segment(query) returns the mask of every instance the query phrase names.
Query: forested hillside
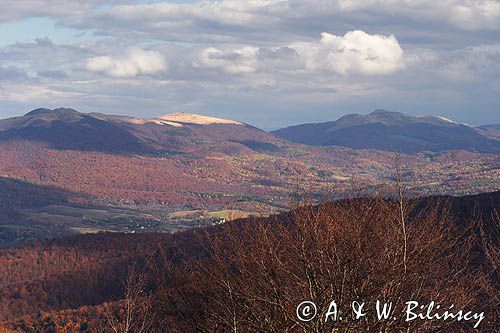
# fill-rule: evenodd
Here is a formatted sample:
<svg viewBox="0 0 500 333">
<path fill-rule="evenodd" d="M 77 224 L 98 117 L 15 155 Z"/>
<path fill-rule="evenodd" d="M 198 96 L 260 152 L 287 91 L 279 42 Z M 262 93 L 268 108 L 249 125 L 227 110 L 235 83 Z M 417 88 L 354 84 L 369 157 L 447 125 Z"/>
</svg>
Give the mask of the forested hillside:
<svg viewBox="0 0 500 333">
<path fill-rule="evenodd" d="M 5 326 L 13 329 L 21 327 L 51 327 L 84 327 L 83 331 L 99 332 L 110 330 L 109 318 L 118 325 L 124 320 L 127 304 L 134 304 L 134 320 L 146 320 L 151 332 L 213 330 L 216 326 L 228 330 L 237 327 L 246 331 L 283 331 L 297 324 L 293 316 L 295 307 L 301 299 L 313 296 L 321 305 L 329 298 L 363 298 L 370 302 L 385 294 L 398 299 L 414 298 L 429 299 L 484 310 L 487 315 L 482 327 L 486 333 L 498 324 L 498 272 L 495 268 L 498 261 L 500 192 L 467 197 L 433 197 L 409 200 L 373 198 L 357 198 L 322 204 L 318 206 L 301 205 L 287 213 L 265 218 L 249 218 L 213 227 L 196 229 L 172 235 L 160 234 L 101 234 L 80 236 L 0 251 L 0 265 L 3 273 L 0 280 L 1 314 Z M 456 332 L 470 331 L 470 324 L 418 322 L 420 329 L 443 328 L 452 329 Z M 353 329 L 383 328 L 386 323 L 348 321 Z M 319 321 L 300 326 L 307 331 L 325 329 Z M 310 291 L 307 281 L 315 278 L 316 288 Z M 226 321 L 234 310 L 238 318 L 236 322 Z M 391 325 L 402 328 L 407 324 L 396 319 Z M 345 280 L 345 296 L 340 292 L 342 276 Z M 427 286 L 415 295 L 418 285 Z"/>
</svg>

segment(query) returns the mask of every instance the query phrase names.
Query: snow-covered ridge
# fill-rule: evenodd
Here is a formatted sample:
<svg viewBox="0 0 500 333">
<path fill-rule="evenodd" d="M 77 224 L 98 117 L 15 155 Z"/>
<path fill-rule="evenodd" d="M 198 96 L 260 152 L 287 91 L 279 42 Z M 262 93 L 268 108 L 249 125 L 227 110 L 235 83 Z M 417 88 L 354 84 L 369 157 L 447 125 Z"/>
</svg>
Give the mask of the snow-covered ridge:
<svg viewBox="0 0 500 333">
<path fill-rule="evenodd" d="M 138 125 L 142 125 L 150 123 L 161 125 L 167 125 L 177 127 L 181 127 L 185 124 L 209 125 L 212 124 L 233 124 L 242 125 L 242 123 L 236 121 L 225 119 L 207 116 L 185 113 L 180 112 L 178 113 L 169 114 L 150 119 L 146 119 L 133 117 L 121 117 L 120 120 L 129 123 Z"/>
<path fill-rule="evenodd" d="M 169 114 L 158 117 L 157 120 L 163 121 L 167 121 L 177 123 L 186 123 L 202 125 L 217 124 L 236 124 L 241 125 L 242 123 L 236 121 L 225 119 L 187 113 L 180 112 L 178 113 Z"/>
<path fill-rule="evenodd" d="M 445 117 L 439 116 L 437 116 L 435 115 L 431 117 L 447 122 L 451 123 L 458 124 L 457 122 Z"/>
<path fill-rule="evenodd" d="M 430 116 L 433 118 L 446 122 L 459 125 L 464 125 L 470 127 L 474 127 L 470 125 L 471 124 L 457 122 L 448 118 L 441 116 Z"/>
</svg>

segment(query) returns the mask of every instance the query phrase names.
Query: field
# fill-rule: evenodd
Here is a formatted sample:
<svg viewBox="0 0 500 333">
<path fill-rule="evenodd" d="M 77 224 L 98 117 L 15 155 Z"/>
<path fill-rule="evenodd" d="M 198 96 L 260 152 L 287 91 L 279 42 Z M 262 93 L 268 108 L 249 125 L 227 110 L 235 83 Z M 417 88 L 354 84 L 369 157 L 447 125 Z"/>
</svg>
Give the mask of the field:
<svg viewBox="0 0 500 333">
<path fill-rule="evenodd" d="M 143 209 L 107 206 L 95 207 L 82 207 L 52 204 L 38 209 L 28 208 L 17 211 L 15 215 L 10 218 L 3 216 L 0 222 L 0 247 L 8 247 L 24 243 L 43 240 L 48 238 L 68 236 L 79 234 L 93 234 L 101 232 L 123 232 L 127 233 L 162 232 L 172 233 L 204 225 L 216 224 L 222 221 L 229 221 L 234 219 L 247 217 L 256 213 L 237 210 L 205 211 L 196 210 L 190 211 L 180 211 L 164 215 L 163 211 L 145 207 Z"/>
</svg>

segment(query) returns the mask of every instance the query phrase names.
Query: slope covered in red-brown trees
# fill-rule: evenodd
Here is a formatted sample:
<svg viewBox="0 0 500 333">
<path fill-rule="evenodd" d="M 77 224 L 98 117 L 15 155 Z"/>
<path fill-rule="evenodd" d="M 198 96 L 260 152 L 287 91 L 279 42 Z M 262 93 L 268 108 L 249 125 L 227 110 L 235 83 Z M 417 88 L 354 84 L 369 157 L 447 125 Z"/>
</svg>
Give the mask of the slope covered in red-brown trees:
<svg viewBox="0 0 500 333">
<path fill-rule="evenodd" d="M 366 151 L 354 151 L 344 148 L 315 148 L 295 147 L 274 154 L 251 151 L 234 155 L 202 150 L 178 155 L 166 155 L 161 157 L 131 156 L 71 150 L 56 150 L 39 143 L 19 141 L 0 144 L 0 172 L 3 176 L 55 187 L 59 189 L 90 196 L 95 200 L 164 204 L 170 207 L 226 207 L 230 205 L 264 205 L 264 209 L 281 206 L 297 190 L 318 197 L 346 194 L 357 188 L 374 188 L 393 180 L 396 162 L 393 153 Z M 463 194 L 496 190 L 499 185 L 499 155 L 482 155 L 471 153 L 452 152 L 432 156 L 420 155 L 399 157 L 401 164 L 413 166 L 405 168 L 405 180 L 415 193 L 452 193 Z"/>
<path fill-rule="evenodd" d="M 134 317 L 146 319 L 151 332 L 180 331 L 185 332 L 239 329 L 246 331 L 281 331 L 293 328 L 297 331 L 320 331 L 326 327 L 319 321 L 308 324 L 298 323 L 294 317 L 294 308 L 299 300 L 312 298 L 322 305 L 330 298 L 363 299 L 370 302 L 380 297 L 392 297 L 398 301 L 414 298 L 424 301 L 434 299 L 444 304 L 452 303 L 487 313 L 480 331 L 489 332 L 498 324 L 498 272 L 496 268 L 500 243 L 499 224 L 500 192 L 467 197 L 434 197 L 400 201 L 377 198 L 351 199 L 316 206 L 302 205 L 288 213 L 266 218 L 250 218 L 206 229 L 197 229 L 172 235 L 156 234 L 101 234 L 80 236 L 0 251 L 0 280 L 1 314 L 7 328 L 44 327 L 48 333 L 51 327 L 79 327 L 84 324 L 86 331 L 101 332 L 109 330 L 109 320 L 119 325 L 128 304 L 135 304 Z M 344 325 L 360 330 L 408 327 L 400 320 L 383 322 L 347 320 Z M 412 328 L 462 331 L 472 331 L 468 323 L 423 321 L 413 324 Z M 141 284 L 126 284 L 132 266 L 139 273 Z M 311 290 L 310 278 L 316 286 Z M 343 285 L 344 295 L 338 290 Z M 402 232 L 402 220 L 406 229 Z M 125 302 L 114 302 L 125 298 Z"/>
</svg>

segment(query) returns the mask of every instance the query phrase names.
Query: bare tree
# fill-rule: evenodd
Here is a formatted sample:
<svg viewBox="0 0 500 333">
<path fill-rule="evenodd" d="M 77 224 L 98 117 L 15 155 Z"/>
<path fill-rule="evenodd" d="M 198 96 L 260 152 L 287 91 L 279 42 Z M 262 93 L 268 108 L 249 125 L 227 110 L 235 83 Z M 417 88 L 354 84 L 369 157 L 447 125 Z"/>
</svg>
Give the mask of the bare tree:
<svg viewBox="0 0 500 333">
<path fill-rule="evenodd" d="M 460 322 L 430 320 L 407 323 L 402 315 L 405 302 L 409 300 L 426 301 L 433 300 L 437 303 L 479 309 L 484 308 L 481 298 L 483 287 L 478 284 L 483 275 L 471 266 L 475 259 L 474 242 L 470 228 L 459 228 L 451 221 L 446 202 L 433 202 L 432 206 L 409 200 L 395 206 L 393 200 L 375 198 L 355 198 L 314 206 L 306 204 L 297 207 L 289 214 L 222 225 L 205 233 L 200 232 L 193 245 L 196 249 L 196 259 L 172 265 L 166 255 L 157 268 L 154 278 L 159 286 L 156 302 L 166 305 L 158 317 L 170 319 L 169 324 L 183 332 L 289 332 L 293 331 L 314 332 L 340 332 L 363 331 L 377 332 L 414 331 L 437 332 L 468 332 L 472 327 Z M 354 301 L 363 301 L 372 305 L 378 300 L 393 302 L 395 316 L 381 321 L 372 315 L 358 320 L 350 313 L 346 313 L 342 321 L 324 321 L 331 300 L 344 305 Z M 318 317 L 310 322 L 299 321 L 295 312 L 297 305 L 305 300 L 313 301 L 318 306 Z M 404 244 L 401 248 L 402 223 L 405 229 Z"/>
<path fill-rule="evenodd" d="M 146 288 L 146 278 L 144 273 L 138 270 L 137 265 L 134 264 L 129 267 L 129 271 L 125 283 L 125 295 L 123 300 L 110 305 L 105 309 L 104 313 L 106 320 L 107 331 L 115 333 L 145 333 L 151 331 L 151 295 Z"/>
<path fill-rule="evenodd" d="M 403 245 L 403 258 L 404 272 L 407 273 L 407 252 L 408 240 L 406 220 L 407 208 L 405 196 L 405 188 L 403 176 L 401 157 L 400 155 L 396 155 L 395 159 L 396 177 L 396 190 L 397 196 L 396 200 L 398 207 L 398 221 L 402 231 Z"/>
</svg>

